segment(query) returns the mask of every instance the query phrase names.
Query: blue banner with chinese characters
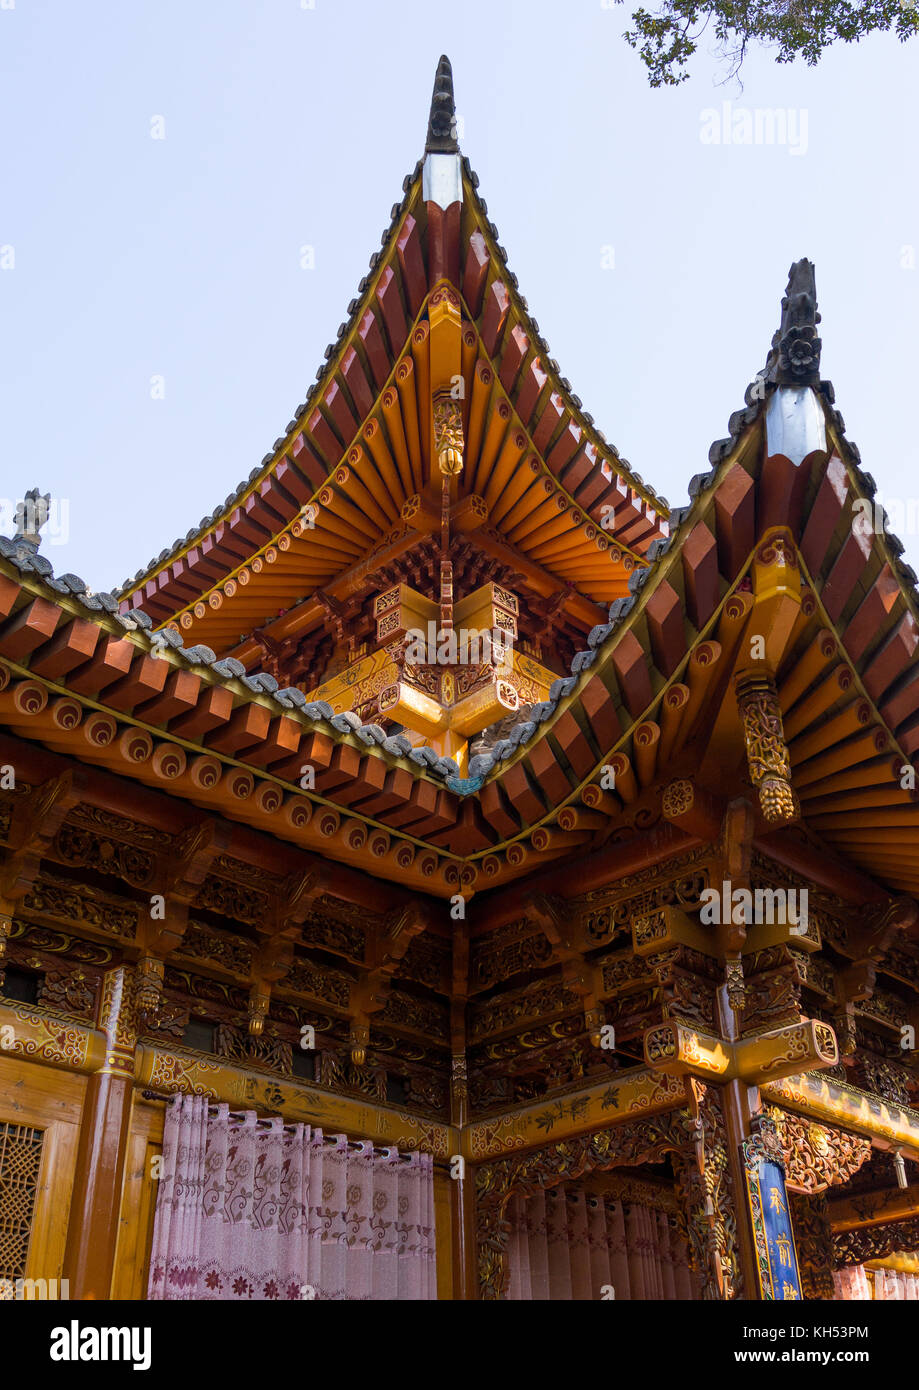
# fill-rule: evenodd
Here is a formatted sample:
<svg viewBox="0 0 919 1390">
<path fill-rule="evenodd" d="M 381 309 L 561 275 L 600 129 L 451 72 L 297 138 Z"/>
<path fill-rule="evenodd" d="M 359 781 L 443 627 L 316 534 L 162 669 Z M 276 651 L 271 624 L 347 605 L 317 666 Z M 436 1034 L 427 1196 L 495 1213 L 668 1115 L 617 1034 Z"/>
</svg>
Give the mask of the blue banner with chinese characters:
<svg viewBox="0 0 919 1390">
<path fill-rule="evenodd" d="M 757 1261 L 762 1297 L 767 1300 L 786 1301 L 800 1300 L 802 1296 L 783 1169 L 780 1163 L 768 1158 L 760 1158 L 747 1164 L 746 1174 L 751 1217 L 757 1253 Z"/>
</svg>

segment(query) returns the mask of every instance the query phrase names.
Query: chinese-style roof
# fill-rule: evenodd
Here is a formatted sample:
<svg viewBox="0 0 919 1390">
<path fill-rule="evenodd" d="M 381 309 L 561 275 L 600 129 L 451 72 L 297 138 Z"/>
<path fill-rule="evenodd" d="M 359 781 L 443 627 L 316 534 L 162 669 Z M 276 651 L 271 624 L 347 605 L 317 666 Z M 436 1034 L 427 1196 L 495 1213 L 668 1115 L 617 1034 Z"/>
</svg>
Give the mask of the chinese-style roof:
<svg viewBox="0 0 919 1390">
<path fill-rule="evenodd" d="M 803 260 L 793 265 L 771 353 L 709 457 L 710 470 L 691 479 L 689 504 L 671 513 L 672 534 L 655 533 L 570 665 L 542 701 L 472 758 L 464 778 L 454 760 L 315 701 L 201 642 L 185 646 L 182 625 L 153 630 L 163 616 L 109 594 L 92 595 L 75 575 L 55 577 L 31 535 L 0 541 L 0 721 L 14 735 L 249 824 L 302 848 L 441 896 L 497 886 L 555 864 L 555 882 L 582 881 L 592 861 L 614 876 L 617 856 L 642 839 L 674 851 L 715 837 L 726 796 L 750 793 L 744 734 L 734 688 L 754 637 L 767 643 L 801 815 L 779 826 L 757 811 L 757 837 L 791 866 L 803 847 L 826 856 L 859 895 L 919 891 L 919 813 L 910 774 L 919 742 L 919 594 L 900 542 L 891 533 L 821 370 L 814 268 Z M 556 380 L 489 232 L 467 239 L 463 297 L 471 351 L 505 389 L 510 410 L 541 451 L 537 463 L 563 484 L 577 459 L 588 459 L 587 479 L 606 476 L 588 419 Z M 377 267 L 355 321 L 377 324 L 374 341 L 385 342 L 387 293 L 379 276 L 396 264 L 419 312 L 427 297 L 415 219 L 393 260 Z M 330 357 L 309 437 L 324 437 L 330 453 L 334 402 L 366 374 L 367 349 L 355 349 L 348 331 Z M 317 458 L 300 425 L 261 479 L 268 489 L 287 489 L 300 452 Z M 537 360 L 548 381 L 530 413 L 520 399 Z M 447 140 L 448 100 L 432 116 L 433 139 Z M 477 232 L 480 204 L 469 197 L 463 205 Z M 527 342 L 506 332 L 512 313 Z M 302 786 L 303 767 L 314 770 L 315 786 Z M 449 97 L 446 69 L 434 93 Z M 390 377 L 400 355 L 394 348 L 386 359 Z"/>
<path fill-rule="evenodd" d="M 140 606 L 158 625 L 171 621 L 224 655 L 232 651 L 249 666 L 258 648 L 240 637 L 259 628 L 278 641 L 309 618 L 289 616 L 290 607 L 351 592 L 355 569 L 382 550 L 405 551 L 405 508 L 423 487 L 422 469 L 430 453 L 423 402 L 429 364 L 429 303 L 439 284 L 453 286 L 461 298 L 464 413 L 468 433 L 462 493 L 484 497 L 489 510 L 486 530 L 533 571 L 544 595 L 570 584 L 590 627 L 597 607 L 627 592 L 627 579 L 654 541 L 667 533 L 666 503 L 638 477 L 599 432 L 564 379 L 523 299 L 477 187 L 479 181 L 455 143 L 451 65 L 444 57 L 437 68 L 425 156 L 405 182 L 404 192 L 335 342 L 328 347 L 313 388 L 259 467 L 217 508 L 123 586 L 118 596 L 124 612 Z M 304 507 L 318 512 L 314 526 L 303 528 Z"/>
</svg>

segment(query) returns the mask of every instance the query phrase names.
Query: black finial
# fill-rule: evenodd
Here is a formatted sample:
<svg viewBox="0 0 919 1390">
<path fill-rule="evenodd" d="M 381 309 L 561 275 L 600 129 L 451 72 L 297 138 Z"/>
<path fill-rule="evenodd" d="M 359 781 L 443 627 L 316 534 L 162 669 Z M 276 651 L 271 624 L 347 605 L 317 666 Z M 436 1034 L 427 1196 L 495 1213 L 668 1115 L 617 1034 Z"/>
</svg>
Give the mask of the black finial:
<svg viewBox="0 0 919 1390">
<path fill-rule="evenodd" d="M 821 339 L 817 336 L 817 325 L 820 321 L 817 303 L 814 265 L 805 258 L 791 265 L 786 293 L 783 298 L 781 324 L 773 339 L 766 372 L 767 378 L 778 385 L 791 386 L 812 386 L 818 384 L 820 368 Z"/>
<path fill-rule="evenodd" d="M 452 69 L 449 59 L 442 54 L 437 68 L 432 97 L 425 150 L 429 152 L 458 153 Z"/>
</svg>

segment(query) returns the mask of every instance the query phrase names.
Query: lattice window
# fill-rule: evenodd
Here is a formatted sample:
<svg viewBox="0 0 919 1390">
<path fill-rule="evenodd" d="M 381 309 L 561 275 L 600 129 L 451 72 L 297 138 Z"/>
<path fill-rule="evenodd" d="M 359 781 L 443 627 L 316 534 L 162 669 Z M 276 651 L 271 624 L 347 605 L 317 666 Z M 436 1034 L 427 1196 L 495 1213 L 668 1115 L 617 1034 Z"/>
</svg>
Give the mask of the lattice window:
<svg viewBox="0 0 919 1390">
<path fill-rule="evenodd" d="M 11 1283 L 25 1275 L 40 1166 L 43 1131 L 24 1125 L 0 1123 L 0 1298 L 4 1297 L 3 1289 L 9 1290 Z"/>
</svg>

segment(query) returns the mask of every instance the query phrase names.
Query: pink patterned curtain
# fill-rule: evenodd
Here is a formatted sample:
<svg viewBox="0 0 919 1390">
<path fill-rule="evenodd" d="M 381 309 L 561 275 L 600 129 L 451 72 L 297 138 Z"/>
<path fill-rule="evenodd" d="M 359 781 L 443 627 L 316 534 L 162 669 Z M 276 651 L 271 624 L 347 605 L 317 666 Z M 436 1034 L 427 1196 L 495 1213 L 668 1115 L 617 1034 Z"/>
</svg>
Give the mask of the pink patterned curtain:
<svg viewBox="0 0 919 1390">
<path fill-rule="evenodd" d="M 835 1290 L 835 1299 L 842 1301 L 866 1301 L 871 1299 L 872 1295 L 870 1285 L 863 1266 L 848 1266 L 832 1272 Z"/>
<path fill-rule="evenodd" d="M 699 1296 L 688 1265 L 686 1248 L 666 1213 L 589 1194 L 575 1188 L 558 1187 L 524 1198 L 515 1194 L 508 1203 L 507 1218 L 510 1224 L 508 1299 L 513 1300 L 599 1300 L 605 1287 L 611 1286 L 616 1300 L 656 1299 L 660 1300 L 693 1299 Z"/>
<path fill-rule="evenodd" d="M 148 1294 L 149 1299 L 264 1300 L 408 1300 L 436 1298 L 432 1157 L 423 1154 L 399 1155 L 396 1149 L 375 1151 L 370 1141 L 355 1143 L 340 1135 L 328 1140 L 320 1131 L 301 1124 L 285 1127 L 280 1119 L 260 1123 L 253 1111 L 236 1120 L 222 1104 L 211 1114 L 205 1098 L 180 1096 L 167 1109 L 163 1149 L 163 1171 L 157 1199 Z"/>
</svg>

